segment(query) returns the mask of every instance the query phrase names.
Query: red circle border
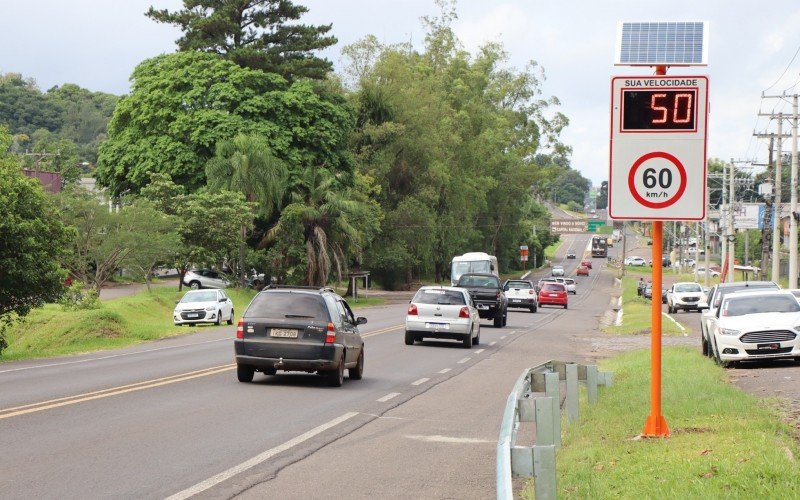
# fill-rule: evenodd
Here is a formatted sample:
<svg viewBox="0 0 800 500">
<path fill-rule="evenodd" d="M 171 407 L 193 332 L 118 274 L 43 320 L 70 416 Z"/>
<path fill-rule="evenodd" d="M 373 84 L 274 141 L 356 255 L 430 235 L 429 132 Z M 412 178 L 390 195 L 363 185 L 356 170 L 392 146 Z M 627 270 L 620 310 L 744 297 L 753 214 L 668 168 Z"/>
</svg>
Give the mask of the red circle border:
<svg viewBox="0 0 800 500">
<path fill-rule="evenodd" d="M 637 160 L 632 166 L 629 172 L 628 179 L 628 185 L 632 195 L 640 204 L 653 209 L 667 208 L 677 202 L 681 197 L 685 191 L 687 186 L 687 176 L 685 168 L 679 160 L 674 156 L 666 152 L 656 151 L 644 155 Z M 640 166 L 645 162 L 654 158 L 662 158 L 672 163 L 678 169 L 681 183 L 675 195 L 672 199 L 662 202 L 652 202 L 645 199 L 637 192 L 635 184 L 635 175 Z"/>
</svg>

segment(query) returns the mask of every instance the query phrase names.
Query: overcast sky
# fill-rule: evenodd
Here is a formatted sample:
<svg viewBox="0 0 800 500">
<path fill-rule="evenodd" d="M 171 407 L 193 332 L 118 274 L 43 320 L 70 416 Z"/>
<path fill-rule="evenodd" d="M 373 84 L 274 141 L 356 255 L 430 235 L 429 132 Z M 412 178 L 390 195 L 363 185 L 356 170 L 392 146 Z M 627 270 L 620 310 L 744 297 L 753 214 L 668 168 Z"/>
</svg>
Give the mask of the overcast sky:
<svg viewBox="0 0 800 500">
<path fill-rule="evenodd" d="M 669 74 L 707 74 L 710 78 L 709 156 L 725 159 L 755 159 L 763 162 L 767 156 L 766 141 L 752 139 L 753 130 L 776 129 L 766 118 L 757 119 L 758 110 L 791 112 L 791 105 L 779 99 L 761 100 L 762 93 L 800 92 L 800 56 L 794 59 L 800 46 L 800 4 L 795 0 L 776 0 L 767 4 L 749 0 L 582 0 L 562 1 L 518 0 L 460 0 L 456 32 L 470 52 L 487 40 L 502 41 L 510 56 L 509 65 L 520 68 L 533 59 L 545 69 L 544 94 L 557 96 L 571 123 L 562 140 L 573 147 L 572 165 L 596 185 L 608 177 L 608 157 L 610 82 L 612 75 L 651 75 L 653 70 L 613 66 L 617 21 L 710 21 L 709 66 L 670 70 Z M 175 28 L 153 22 L 143 15 L 149 6 L 174 10 L 182 5 L 181 0 L 40 0 L 36 2 L 0 0 L 0 73 L 15 72 L 35 79 L 42 90 L 70 82 L 92 90 L 121 94 L 129 92 L 129 77 L 136 64 L 149 57 L 174 51 L 179 32 Z M 433 0 L 296 0 L 312 9 L 303 21 L 315 24 L 331 24 L 340 44 L 323 54 L 338 65 L 340 48 L 372 33 L 385 43 L 410 41 L 419 46 L 424 34 L 419 17 L 438 13 Z"/>
</svg>

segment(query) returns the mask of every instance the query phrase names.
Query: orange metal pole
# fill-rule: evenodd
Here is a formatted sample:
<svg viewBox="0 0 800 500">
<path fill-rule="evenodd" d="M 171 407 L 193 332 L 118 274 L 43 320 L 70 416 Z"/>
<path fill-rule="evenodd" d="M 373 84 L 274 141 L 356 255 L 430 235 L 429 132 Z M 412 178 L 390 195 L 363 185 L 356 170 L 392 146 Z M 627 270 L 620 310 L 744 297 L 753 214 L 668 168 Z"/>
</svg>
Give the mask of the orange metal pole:
<svg viewBox="0 0 800 500">
<path fill-rule="evenodd" d="M 670 433 L 665 419 L 662 414 L 661 404 L 662 348 L 662 321 L 661 300 L 662 278 L 663 221 L 653 221 L 652 226 L 652 270 L 651 321 L 652 325 L 651 336 L 651 383 L 650 388 L 651 406 L 650 413 L 646 420 L 643 432 L 644 437 L 669 437 Z M 655 75 L 666 75 L 666 66 L 657 66 Z"/>
</svg>

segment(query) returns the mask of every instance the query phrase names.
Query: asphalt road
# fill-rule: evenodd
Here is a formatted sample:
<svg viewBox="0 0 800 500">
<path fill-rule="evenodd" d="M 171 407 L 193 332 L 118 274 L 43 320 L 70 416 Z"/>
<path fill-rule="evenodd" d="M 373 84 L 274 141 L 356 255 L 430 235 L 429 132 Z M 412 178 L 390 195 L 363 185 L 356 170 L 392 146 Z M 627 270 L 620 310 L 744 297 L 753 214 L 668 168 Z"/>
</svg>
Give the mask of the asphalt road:
<svg viewBox="0 0 800 500">
<path fill-rule="evenodd" d="M 343 388 L 330 388 L 314 374 L 257 375 L 253 384 L 237 383 L 233 362 L 234 327 L 224 327 L 122 350 L 53 359 L 0 364 L 0 498 L 172 498 L 269 497 L 296 498 L 485 498 L 494 496 L 495 446 L 504 402 L 521 370 L 549 359 L 586 361 L 576 357 L 584 338 L 596 335 L 597 320 L 608 306 L 613 277 L 595 266 L 590 277 L 578 277 L 578 296 L 571 296 L 569 310 L 545 307 L 536 313 L 510 311 L 507 327 L 495 329 L 484 319 L 480 345 L 468 350 L 453 342 L 426 342 L 412 346 L 403 345 L 404 303 L 360 310 L 370 321 L 361 330 L 366 339 L 366 373 L 362 381 L 345 380 Z M 567 235 L 557 258 L 572 276 L 590 235 Z M 563 259 L 569 248 L 578 251 L 578 259 Z"/>
</svg>

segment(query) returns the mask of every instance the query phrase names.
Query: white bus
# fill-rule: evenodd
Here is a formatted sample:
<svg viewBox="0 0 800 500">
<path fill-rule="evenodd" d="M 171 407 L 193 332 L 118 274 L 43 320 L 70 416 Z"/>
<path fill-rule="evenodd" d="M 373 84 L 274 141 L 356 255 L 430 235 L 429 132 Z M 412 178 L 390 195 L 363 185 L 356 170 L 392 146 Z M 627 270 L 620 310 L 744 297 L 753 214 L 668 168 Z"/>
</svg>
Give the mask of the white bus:
<svg viewBox="0 0 800 500">
<path fill-rule="evenodd" d="M 499 277 L 499 273 L 497 259 L 495 256 L 489 255 L 483 252 L 472 252 L 454 257 L 451 263 L 451 284 L 455 286 L 462 274 L 469 273 L 490 273 Z"/>
</svg>

